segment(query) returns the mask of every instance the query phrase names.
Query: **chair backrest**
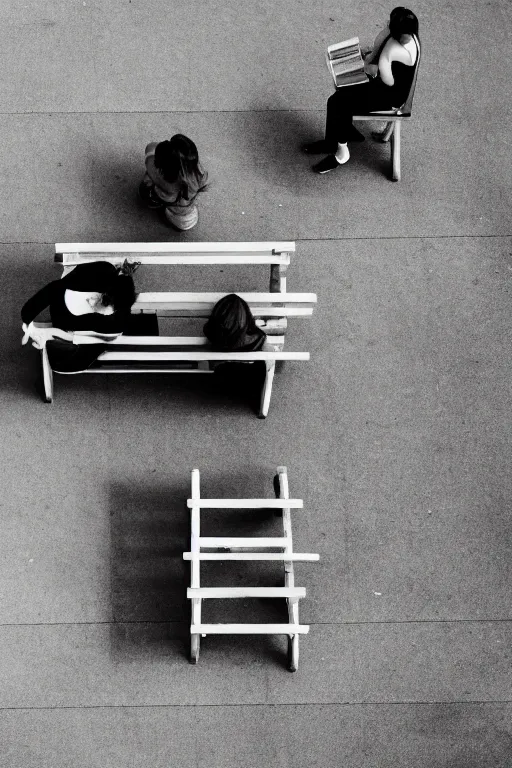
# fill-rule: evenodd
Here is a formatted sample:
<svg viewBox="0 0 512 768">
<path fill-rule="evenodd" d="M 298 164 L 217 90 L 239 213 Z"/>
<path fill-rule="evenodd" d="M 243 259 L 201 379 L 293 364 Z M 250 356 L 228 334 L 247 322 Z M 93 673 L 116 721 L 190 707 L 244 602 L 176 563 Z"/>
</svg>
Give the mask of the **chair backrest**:
<svg viewBox="0 0 512 768">
<path fill-rule="evenodd" d="M 403 115 L 410 115 L 412 111 L 412 107 L 416 86 L 420 62 L 421 54 L 421 46 L 419 40 L 416 36 L 413 36 L 416 43 L 417 49 L 417 57 L 412 81 L 408 96 L 403 106 L 401 107 L 400 112 Z"/>
</svg>

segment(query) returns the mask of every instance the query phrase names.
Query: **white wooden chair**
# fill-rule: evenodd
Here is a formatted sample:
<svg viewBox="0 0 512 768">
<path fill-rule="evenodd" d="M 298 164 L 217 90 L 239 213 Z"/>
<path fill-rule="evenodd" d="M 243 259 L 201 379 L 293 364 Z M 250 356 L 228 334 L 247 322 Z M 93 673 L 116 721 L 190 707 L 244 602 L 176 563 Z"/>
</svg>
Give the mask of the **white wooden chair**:
<svg viewBox="0 0 512 768">
<path fill-rule="evenodd" d="M 218 362 L 266 362 L 266 373 L 261 397 L 259 417 L 264 419 L 268 413 L 277 361 L 309 361 L 309 352 L 284 352 L 285 335 L 289 317 L 303 318 L 312 316 L 316 295 L 309 293 L 286 293 L 286 270 L 295 247 L 294 243 L 281 243 L 230 243 L 152 244 L 130 243 L 106 244 L 57 244 L 56 262 L 63 266 L 62 277 L 78 264 L 101 260 L 121 265 L 127 257 L 146 265 L 165 264 L 262 264 L 270 266 L 270 291 L 266 293 L 238 293 L 247 301 L 258 324 L 268 334 L 264 350 L 257 352 L 213 352 L 205 336 L 116 336 L 110 339 L 75 333 L 65 333 L 46 324 L 35 323 L 37 342 L 43 340 L 41 354 L 45 400 L 52 403 L 54 393 L 53 375 L 45 343 L 50 339 L 59 338 L 77 344 L 108 344 L 109 348 L 98 356 L 96 363 L 83 372 L 96 374 L 131 373 L 211 373 Z M 226 294 L 213 292 L 151 292 L 139 294 L 131 313 L 151 313 L 160 317 L 183 318 L 208 318 L 216 302 Z"/>
<path fill-rule="evenodd" d="M 191 483 L 191 497 L 187 502 L 191 516 L 191 542 L 190 551 L 183 554 L 184 559 L 191 561 L 191 585 L 186 594 L 191 601 L 191 639 L 190 662 L 195 664 L 199 661 L 200 638 L 210 634 L 261 634 L 284 635 L 288 637 L 288 670 L 296 671 L 299 659 L 299 634 L 308 634 L 309 626 L 299 624 L 299 599 L 306 596 L 306 590 L 295 586 L 294 561 L 319 561 L 319 554 L 301 554 L 293 552 L 291 510 L 303 508 L 302 499 L 290 499 L 286 467 L 278 467 L 274 481 L 275 499 L 202 499 L 200 491 L 200 474 L 198 469 L 192 470 Z M 274 538 L 201 537 L 201 510 L 216 509 L 244 510 L 265 509 L 282 510 L 283 536 Z M 262 598 L 283 598 L 287 600 L 289 624 L 203 624 L 201 620 L 202 599 L 228 599 L 249 597 Z M 284 587 L 242 587 L 222 588 L 201 586 L 201 562 L 214 560 L 233 561 L 282 561 L 284 568 Z"/>
<path fill-rule="evenodd" d="M 367 114 L 353 116 L 353 121 L 376 121 L 385 123 L 385 127 L 382 133 L 378 134 L 378 141 L 391 143 L 391 158 L 392 164 L 391 179 L 398 182 L 401 178 L 401 122 L 410 120 L 412 115 L 412 107 L 416 86 L 421 54 L 421 47 L 416 37 L 418 54 L 413 79 L 409 93 L 406 101 L 402 107 L 398 109 L 371 112 Z"/>
</svg>

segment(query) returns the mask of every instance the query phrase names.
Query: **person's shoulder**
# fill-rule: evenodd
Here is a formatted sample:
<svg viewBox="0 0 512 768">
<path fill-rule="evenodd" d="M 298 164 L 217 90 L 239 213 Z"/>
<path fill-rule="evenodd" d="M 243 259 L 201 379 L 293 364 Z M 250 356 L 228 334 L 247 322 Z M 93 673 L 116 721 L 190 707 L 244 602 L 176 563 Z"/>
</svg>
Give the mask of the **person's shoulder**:
<svg viewBox="0 0 512 768">
<path fill-rule="evenodd" d="M 98 260 L 78 265 L 69 275 L 78 274 L 79 270 L 83 274 L 87 273 L 90 274 L 103 274 L 108 275 L 117 273 L 117 269 L 111 262 L 103 260 Z"/>
<path fill-rule="evenodd" d="M 145 149 L 145 155 L 146 159 L 154 155 L 157 146 L 157 142 L 152 142 L 148 143 Z"/>
<path fill-rule="evenodd" d="M 397 61 L 403 63 L 413 63 L 413 57 L 410 49 L 392 37 L 389 37 L 384 48 L 383 52 L 390 62 Z"/>
</svg>

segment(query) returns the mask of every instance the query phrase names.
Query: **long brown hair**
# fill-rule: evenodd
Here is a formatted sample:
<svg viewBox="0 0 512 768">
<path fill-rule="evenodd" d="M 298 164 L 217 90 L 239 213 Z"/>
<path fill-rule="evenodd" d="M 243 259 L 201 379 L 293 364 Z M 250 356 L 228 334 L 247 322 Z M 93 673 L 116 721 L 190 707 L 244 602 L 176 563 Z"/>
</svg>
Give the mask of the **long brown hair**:
<svg viewBox="0 0 512 768">
<path fill-rule="evenodd" d="M 194 142 L 183 134 L 176 134 L 169 139 L 159 143 L 155 148 L 154 161 L 156 167 L 168 183 L 178 183 L 180 189 L 179 196 L 185 200 L 192 200 L 198 192 L 203 191 L 207 185 L 207 174 L 203 169 L 199 161 L 198 151 Z"/>
</svg>

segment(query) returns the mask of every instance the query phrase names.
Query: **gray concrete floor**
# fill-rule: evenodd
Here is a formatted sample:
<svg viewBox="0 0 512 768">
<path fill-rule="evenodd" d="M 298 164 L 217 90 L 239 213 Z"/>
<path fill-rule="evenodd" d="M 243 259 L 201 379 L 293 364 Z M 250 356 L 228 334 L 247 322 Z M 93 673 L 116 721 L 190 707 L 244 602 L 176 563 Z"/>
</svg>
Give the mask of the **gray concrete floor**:
<svg viewBox="0 0 512 768">
<path fill-rule="evenodd" d="M 3 155 L 0 215 L 3 297 L 0 391 L 3 483 L 0 549 L 0 765 L 9 768 L 96 768 L 139 766 L 331 766 L 351 768 L 475 768 L 512 765 L 510 450 L 510 283 L 512 266 L 509 211 L 512 11 L 508 0 L 415 0 L 424 44 L 414 120 L 403 128 L 403 181 L 389 184 L 387 148 L 369 142 L 355 147 L 350 165 L 327 177 L 315 177 L 297 146 L 321 133 L 330 84 L 323 60 L 325 45 L 352 33 L 369 42 L 393 5 L 322 1 L 245 4 L 234 0 L 166 3 L 155 0 L 3 0 L 1 32 L 0 120 Z M 54 406 L 43 405 L 35 388 L 36 354 L 20 348 L 19 307 L 32 292 L 56 275 L 52 262 L 54 241 L 181 239 L 135 201 L 145 143 L 182 130 L 196 140 L 213 185 L 201 201 L 200 223 L 184 240 L 297 240 L 288 289 L 317 291 L 320 303 L 313 319 L 292 325 L 288 348 L 312 350 L 311 364 L 288 364 L 278 378 L 268 420 L 260 422 L 243 403 L 229 403 L 207 385 L 178 378 L 58 377 Z M 321 563 L 297 566 L 298 582 L 309 590 L 301 615 L 312 627 L 301 643 L 301 667 L 294 676 L 284 670 L 281 638 L 207 638 L 199 667 L 187 665 L 187 570 L 180 559 L 189 534 L 186 512 L 190 468 L 200 466 L 206 495 L 269 495 L 276 465 L 288 465 L 292 494 L 306 501 L 294 518 L 297 549 L 321 552 Z M 224 289 L 264 289 L 268 275 L 261 271 L 211 270 L 208 274 L 174 270 L 164 278 L 184 290 L 207 284 Z M 277 571 L 210 568 L 211 583 L 263 583 Z M 280 617 L 278 606 L 231 605 L 230 615 L 256 620 Z M 244 520 L 240 531 L 273 531 L 274 520 Z"/>
</svg>

